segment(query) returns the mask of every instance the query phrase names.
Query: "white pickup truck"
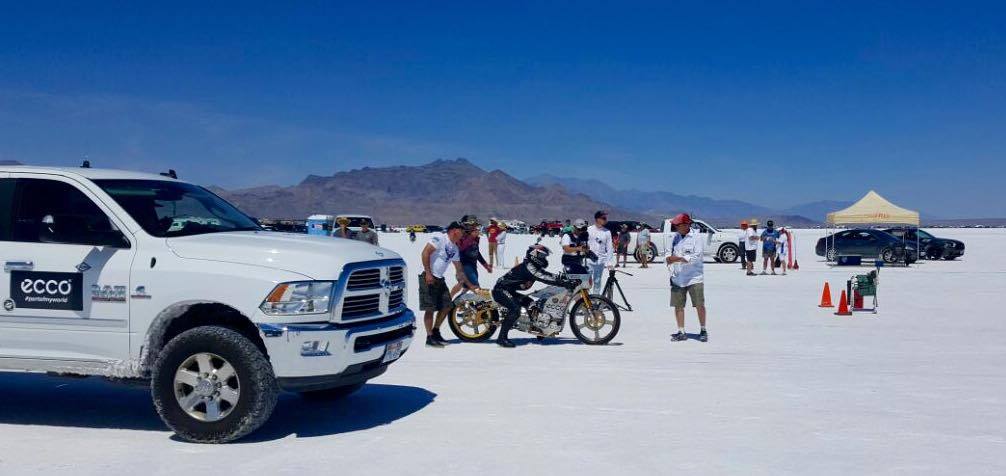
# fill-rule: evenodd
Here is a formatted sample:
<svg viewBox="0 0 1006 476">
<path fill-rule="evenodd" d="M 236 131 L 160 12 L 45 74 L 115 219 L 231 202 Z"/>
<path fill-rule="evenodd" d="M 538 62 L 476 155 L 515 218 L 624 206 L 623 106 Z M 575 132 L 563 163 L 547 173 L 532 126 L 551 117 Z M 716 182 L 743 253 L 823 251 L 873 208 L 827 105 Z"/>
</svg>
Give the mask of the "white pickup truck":
<svg viewBox="0 0 1006 476">
<path fill-rule="evenodd" d="M 76 376 L 100 376 L 150 385 L 155 407 L 166 424 L 186 441 L 227 442 L 251 433 L 270 417 L 281 389 L 323 399 L 345 396 L 382 373 L 409 348 L 414 332 L 415 315 L 406 307 L 406 263 L 394 252 L 361 242 L 262 231 L 253 220 L 222 199 L 200 187 L 167 176 L 98 169 L 0 166 L 0 311 L 0 371 L 25 371 Z"/>
<path fill-rule="evenodd" d="M 697 233 L 705 239 L 705 254 L 707 258 L 719 262 L 735 262 L 740 255 L 740 251 L 736 235 L 728 232 L 722 232 L 702 220 L 694 219 L 691 233 Z M 662 226 L 661 231 L 650 232 L 651 242 L 648 252 L 648 259 L 652 262 L 656 257 L 664 255 L 674 230 L 671 224 L 671 219 L 665 219 Z M 640 256 L 637 252 L 637 233 L 633 231 L 631 240 L 628 250 L 638 261 Z"/>
</svg>

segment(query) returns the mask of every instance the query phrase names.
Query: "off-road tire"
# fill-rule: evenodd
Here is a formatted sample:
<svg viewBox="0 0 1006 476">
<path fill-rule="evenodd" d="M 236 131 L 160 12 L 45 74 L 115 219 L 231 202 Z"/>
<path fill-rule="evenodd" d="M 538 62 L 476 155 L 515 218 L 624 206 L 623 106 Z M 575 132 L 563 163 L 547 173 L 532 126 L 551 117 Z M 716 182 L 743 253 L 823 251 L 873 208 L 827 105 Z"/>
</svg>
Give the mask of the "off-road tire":
<svg viewBox="0 0 1006 476">
<path fill-rule="evenodd" d="M 169 341 L 157 359 L 152 372 L 151 388 L 154 406 L 166 425 L 184 440 L 199 443 L 225 443 L 239 439 L 260 428 L 269 418 L 276 404 L 279 390 L 270 362 L 259 348 L 243 335 L 231 329 L 218 326 L 201 326 L 183 332 Z M 216 422 L 203 422 L 189 415 L 180 405 L 175 396 L 175 374 L 180 365 L 191 356 L 204 352 L 219 355 L 232 365 L 240 382 L 240 398 L 228 415 Z"/>
<path fill-rule="evenodd" d="M 346 397 L 358 391 L 364 386 L 366 382 L 360 382 L 360 383 L 321 390 L 299 392 L 300 396 L 306 400 L 319 401 L 335 401 Z"/>
</svg>

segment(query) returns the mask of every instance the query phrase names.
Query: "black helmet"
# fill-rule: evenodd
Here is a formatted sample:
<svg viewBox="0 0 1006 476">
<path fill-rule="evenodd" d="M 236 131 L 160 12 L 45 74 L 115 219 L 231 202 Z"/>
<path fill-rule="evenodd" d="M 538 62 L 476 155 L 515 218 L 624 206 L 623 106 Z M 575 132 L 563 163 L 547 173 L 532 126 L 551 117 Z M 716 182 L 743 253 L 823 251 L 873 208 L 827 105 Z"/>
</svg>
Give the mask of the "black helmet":
<svg viewBox="0 0 1006 476">
<path fill-rule="evenodd" d="M 548 248 L 542 245 L 534 245 L 529 247 L 526 254 L 525 259 L 527 261 L 539 268 L 544 269 L 548 267 L 547 257 L 551 254 Z"/>
<path fill-rule="evenodd" d="M 466 231 L 471 231 L 475 229 L 480 227 L 481 224 L 476 215 L 466 215 L 461 218 L 460 222 L 464 227 Z"/>
</svg>

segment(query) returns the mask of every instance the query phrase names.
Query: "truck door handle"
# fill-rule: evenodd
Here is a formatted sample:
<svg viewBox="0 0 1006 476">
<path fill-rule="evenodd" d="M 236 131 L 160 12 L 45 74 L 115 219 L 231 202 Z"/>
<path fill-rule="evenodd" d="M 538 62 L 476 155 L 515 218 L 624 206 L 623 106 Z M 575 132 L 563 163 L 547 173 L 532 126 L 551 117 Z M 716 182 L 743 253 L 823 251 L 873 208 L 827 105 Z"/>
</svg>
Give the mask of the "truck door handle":
<svg viewBox="0 0 1006 476">
<path fill-rule="evenodd" d="M 30 271 L 34 269 L 34 265 L 33 261 L 7 261 L 4 265 L 4 272 L 19 271 Z"/>
</svg>

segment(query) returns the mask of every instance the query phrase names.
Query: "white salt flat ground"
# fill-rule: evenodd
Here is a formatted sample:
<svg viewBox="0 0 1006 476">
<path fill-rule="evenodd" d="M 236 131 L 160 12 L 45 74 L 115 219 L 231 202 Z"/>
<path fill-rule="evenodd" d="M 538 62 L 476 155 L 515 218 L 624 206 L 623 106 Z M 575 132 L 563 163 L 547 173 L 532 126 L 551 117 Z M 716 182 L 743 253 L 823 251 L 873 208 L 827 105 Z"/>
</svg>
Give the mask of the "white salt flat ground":
<svg viewBox="0 0 1006 476">
<path fill-rule="evenodd" d="M 666 474 L 672 472 L 754 474 L 1006 474 L 1006 275 L 1005 230 L 938 230 L 937 234 L 964 240 L 969 248 L 962 262 L 925 262 L 911 269 L 884 269 L 880 277 L 881 314 L 839 318 L 816 306 L 826 279 L 836 292 L 855 269 L 828 269 L 811 251 L 820 231 L 799 231 L 798 250 L 802 269 L 785 277 L 744 277 L 736 265 L 706 264 L 711 342 L 672 343 L 666 269 L 658 266 L 621 280 L 637 312 L 626 313 L 616 346 L 585 347 L 568 338 L 542 346 L 520 337 L 518 349 L 506 350 L 487 344 L 459 344 L 440 350 L 417 345 L 389 372 L 352 397 L 334 404 L 307 403 L 285 394 L 267 426 L 247 441 L 223 446 L 192 445 L 175 440 L 157 418 L 145 390 L 115 386 L 99 380 L 63 380 L 25 374 L 0 374 L 0 474 L 475 474 Z M 407 256 L 414 275 L 421 243 L 410 244 L 403 235 L 382 235 L 385 245 Z M 512 237 L 509 262 L 528 237 Z M 698 330 L 693 311 L 688 311 L 688 331 Z M 418 304 L 414 286 L 409 300 Z"/>
</svg>

